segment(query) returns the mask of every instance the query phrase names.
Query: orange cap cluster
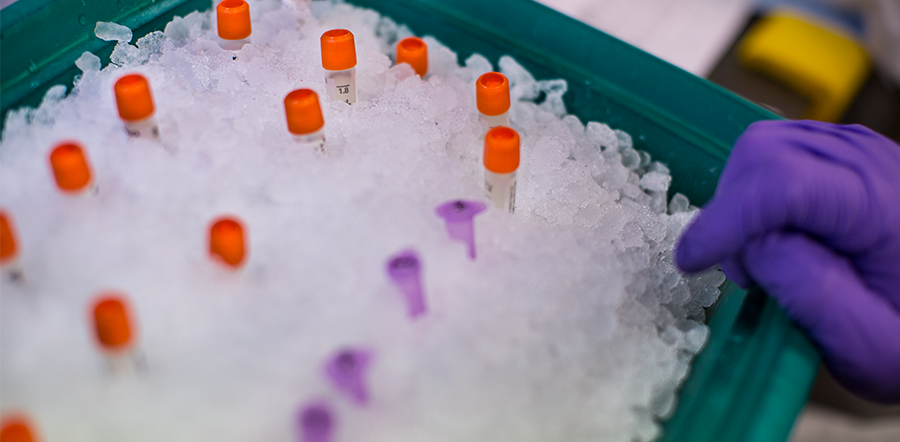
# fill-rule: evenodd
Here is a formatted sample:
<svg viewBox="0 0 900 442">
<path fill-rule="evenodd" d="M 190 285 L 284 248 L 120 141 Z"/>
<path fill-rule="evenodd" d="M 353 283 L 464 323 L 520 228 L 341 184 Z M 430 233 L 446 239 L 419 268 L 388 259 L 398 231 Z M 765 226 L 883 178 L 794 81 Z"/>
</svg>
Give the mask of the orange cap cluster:
<svg viewBox="0 0 900 442">
<path fill-rule="evenodd" d="M 251 21 L 249 5 L 243 0 L 223 0 L 217 5 L 216 10 L 218 34 L 220 38 L 227 40 L 239 40 L 247 38 L 251 35 Z"/>
<path fill-rule="evenodd" d="M 99 343 L 108 350 L 119 350 L 128 346 L 132 340 L 132 331 L 124 297 L 117 294 L 105 294 L 100 296 L 95 300 L 93 312 L 96 336 Z"/>
<path fill-rule="evenodd" d="M 428 71 L 428 53 L 426 43 L 421 39 L 414 37 L 409 37 L 400 41 L 397 46 L 396 53 L 396 64 L 408 63 L 420 77 L 424 77 Z"/>
<path fill-rule="evenodd" d="M 38 440 L 34 435 L 29 421 L 23 416 L 17 415 L 4 417 L 0 426 L 0 442 L 35 442 Z"/>
<path fill-rule="evenodd" d="M 114 88 L 118 109 L 121 119 L 132 122 L 143 120 L 151 116 L 155 110 L 149 84 L 146 78 L 138 74 L 129 74 L 119 79 L 116 83 Z"/>
<path fill-rule="evenodd" d="M 321 108 L 317 94 L 312 89 L 298 89 L 289 93 L 285 98 L 284 102 L 288 128 L 291 133 L 297 135 L 303 135 L 310 134 L 319 130 L 324 126 L 324 122 Z"/>
<path fill-rule="evenodd" d="M 17 249 L 15 234 L 13 227 L 8 216 L 4 211 L 0 211 L 0 264 L 6 263 L 15 257 Z"/>
<path fill-rule="evenodd" d="M 520 159 L 520 139 L 518 134 L 514 129 L 504 126 L 497 126 L 488 131 L 485 136 L 484 153 L 483 161 L 486 169 L 492 172 L 500 174 L 510 173 L 516 171 L 519 165 Z"/>
<path fill-rule="evenodd" d="M 236 219 L 229 217 L 222 217 L 213 222 L 210 228 L 209 244 L 211 255 L 215 256 L 231 266 L 236 267 L 243 263 L 245 252 L 245 244 L 242 224 Z"/>
<path fill-rule="evenodd" d="M 357 61 L 354 37 L 350 31 L 345 29 L 333 29 L 325 32 L 320 39 L 323 69 L 335 71 L 349 69 L 356 66 Z"/>
<path fill-rule="evenodd" d="M 480 112 L 485 115 L 494 116 L 500 115 L 508 111 L 510 107 L 510 95 L 508 79 L 502 74 L 497 72 L 488 72 L 479 77 L 476 83 L 476 95 L 477 107 Z"/>
<path fill-rule="evenodd" d="M 82 148 L 77 144 L 73 142 L 64 142 L 53 149 L 49 158 L 56 182 L 60 189 L 69 192 L 73 192 L 81 190 L 87 186 L 91 179 L 91 172 Z"/>
</svg>

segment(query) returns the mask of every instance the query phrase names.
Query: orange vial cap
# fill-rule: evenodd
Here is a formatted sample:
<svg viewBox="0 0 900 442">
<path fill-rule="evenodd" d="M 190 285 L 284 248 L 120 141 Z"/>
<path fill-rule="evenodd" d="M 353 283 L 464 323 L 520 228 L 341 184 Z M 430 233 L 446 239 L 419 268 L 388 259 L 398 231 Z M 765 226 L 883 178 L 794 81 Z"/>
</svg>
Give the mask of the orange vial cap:
<svg viewBox="0 0 900 442">
<path fill-rule="evenodd" d="M 227 40 L 239 40 L 247 38 L 251 35 L 251 22 L 249 5 L 243 0 L 224 0 L 217 4 L 216 10 L 218 34 L 220 38 Z"/>
<path fill-rule="evenodd" d="M 80 190 L 87 186 L 91 178 L 91 173 L 82 149 L 79 145 L 71 142 L 66 142 L 57 146 L 50 154 L 50 161 L 52 168 L 58 187 L 63 190 L 72 192 Z"/>
<path fill-rule="evenodd" d="M 503 126 L 497 126 L 488 131 L 485 136 L 484 159 L 483 158 L 484 166 L 490 171 L 499 174 L 504 174 L 516 171 L 519 165 L 520 159 L 520 139 L 518 134 L 514 129 Z"/>
<path fill-rule="evenodd" d="M 28 420 L 22 416 L 18 416 L 5 417 L 0 425 L 0 442 L 34 442 L 37 440 L 34 436 L 31 430 L 31 426 Z"/>
<path fill-rule="evenodd" d="M 14 258 L 17 250 L 15 235 L 8 216 L 5 212 L 0 211 L 0 263 L 4 263 Z"/>
<path fill-rule="evenodd" d="M 97 298 L 94 305 L 93 312 L 96 336 L 100 344 L 105 348 L 109 350 L 116 350 L 127 346 L 131 342 L 132 334 L 124 297 L 116 294 L 106 294 Z"/>
<path fill-rule="evenodd" d="M 397 46 L 396 64 L 408 63 L 420 77 L 424 77 L 428 71 L 428 53 L 426 43 L 421 39 L 414 37 L 409 37 L 400 41 Z"/>
<path fill-rule="evenodd" d="M 243 262 L 245 251 L 245 245 L 242 225 L 236 219 L 228 217 L 223 217 L 215 221 L 210 228 L 210 234 L 209 241 L 211 254 L 218 257 L 226 263 L 235 267 L 239 266 Z"/>
<path fill-rule="evenodd" d="M 349 30 L 341 29 L 335 29 L 326 32 L 322 35 L 320 41 L 321 45 L 322 61 L 324 69 L 335 71 L 350 69 L 356 66 L 357 62 L 354 38 L 353 34 Z"/>
<path fill-rule="evenodd" d="M 151 116 L 154 112 L 154 106 L 149 85 L 147 79 L 141 75 L 137 74 L 131 74 L 123 77 L 118 80 L 115 85 L 115 93 L 118 109 L 121 119 L 128 121 L 138 121 L 143 120 Z"/>
<path fill-rule="evenodd" d="M 310 134 L 319 130 L 324 126 L 324 122 L 318 96 L 312 89 L 298 89 L 289 93 L 284 100 L 288 128 L 291 133 L 297 135 L 303 135 Z"/>
<path fill-rule="evenodd" d="M 508 79 L 502 74 L 497 72 L 488 72 L 479 77 L 476 83 L 476 98 L 478 111 L 483 114 L 491 116 L 495 116 L 500 115 L 508 111 L 510 107 L 510 96 Z"/>
</svg>

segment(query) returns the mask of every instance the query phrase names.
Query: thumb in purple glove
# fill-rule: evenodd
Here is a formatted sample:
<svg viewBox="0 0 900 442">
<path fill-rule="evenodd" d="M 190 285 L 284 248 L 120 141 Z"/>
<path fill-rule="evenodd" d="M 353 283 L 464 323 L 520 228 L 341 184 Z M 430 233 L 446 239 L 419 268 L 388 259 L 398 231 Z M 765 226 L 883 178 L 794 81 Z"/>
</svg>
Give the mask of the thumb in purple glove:
<svg viewBox="0 0 900 442">
<path fill-rule="evenodd" d="M 900 146 L 863 127 L 804 121 L 767 121 L 752 124 L 736 143 L 712 200 L 685 231 L 676 249 L 676 262 L 684 271 L 695 272 L 720 262 L 727 275 L 744 287 L 755 281 L 780 303 L 818 346 L 829 369 L 842 384 L 863 397 L 882 402 L 900 402 Z"/>
</svg>

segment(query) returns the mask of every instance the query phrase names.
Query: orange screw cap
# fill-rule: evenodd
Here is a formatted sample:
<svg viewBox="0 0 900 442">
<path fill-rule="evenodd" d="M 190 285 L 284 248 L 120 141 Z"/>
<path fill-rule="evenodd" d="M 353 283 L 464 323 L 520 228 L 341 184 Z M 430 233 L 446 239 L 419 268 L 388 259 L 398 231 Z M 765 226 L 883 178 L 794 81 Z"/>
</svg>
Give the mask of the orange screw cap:
<svg viewBox="0 0 900 442">
<path fill-rule="evenodd" d="M 4 211 L 0 211 L 0 264 L 5 263 L 14 258 L 17 250 L 16 241 L 14 231 L 8 216 Z"/>
<path fill-rule="evenodd" d="M 217 4 L 216 10 L 218 34 L 220 38 L 227 40 L 239 40 L 247 38 L 251 35 L 251 21 L 249 5 L 243 0 L 224 0 Z"/>
<path fill-rule="evenodd" d="M 211 254 L 219 258 L 229 265 L 236 267 L 240 265 L 244 258 L 245 248 L 243 228 L 239 221 L 233 218 L 227 217 L 223 217 L 216 220 L 211 227 L 209 241 Z"/>
<path fill-rule="evenodd" d="M 499 174 L 506 174 L 516 171 L 519 165 L 520 159 L 520 139 L 518 134 L 514 129 L 503 126 L 497 126 L 488 131 L 485 136 L 484 159 L 483 157 L 484 166 L 490 171 Z"/>
<path fill-rule="evenodd" d="M 132 340 L 132 334 L 126 304 L 126 300 L 121 295 L 115 294 L 107 294 L 99 296 L 95 301 L 93 311 L 96 336 L 100 344 L 107 350 L 118 350 L 128 346 Z"/>
<path fill-rule="evenodd" d="M 83 189 L 90 181 L 91 177 L 91 173 L 82 149 L 79 145 L 72 142 L 66 142 L 57 146 L 50 154 L 50 162 L 58 187 L 65 191 L 73 192 Z"/>
<path fill-rule="evenodd" d="M 115 85 L 115 94 L 119 112 L 121 119 L 128 121 L 138 121 L 143 120 L 151 116 L 155 110 L 149 84 L 146 78 L 138 74 L 131 74 L 123 77 L 118 80 Z"/>
<path fill-rule="evenodd" d="M 479 77 L 476 83 L 476 98 L 478 111 L 483 114 L 491 116 L 495 116 L 500 115 L 508 111 L 510 107 L 510 96 L 508 79 L 504 75 L 497 72 L 488 72 Z"/>
<path fill-rule="evenodd" d="M 32 431 L 30 422 L 23 416 L 16 415 L 14 416 L 4 417 L 0 429 L 0 442 L 35 442 L 37 439 Z"/>
<path fill-rule="evenodd" d="M 326 32 L 322 35 L 320 41 L 321 45 L 322 61 L 324 69 L 335 71 L 349 69 L 355 67 L 357 62 L 354 38 L 353 34 L 349 31 L 344 29 L 335 29 Z"/>
<path fill-rule="evenodd" d="M 298 89 L 289 93 L 284 100 L 288 129 L 292 134 L 299 135 L 303 135 L 310 134 L 319 130 L 324 126 L 324 121 L 318 96 L 312 89 Z"/>
<path fill-rule="evenodd" d="M 408 63 L 420 77 L 424 77 L 428 71 L 428 53 L 426 43 L 421 39 L 414 37 L 409 37 L 400 41 L 397 46 L 396 64 Z"/>
</svg>

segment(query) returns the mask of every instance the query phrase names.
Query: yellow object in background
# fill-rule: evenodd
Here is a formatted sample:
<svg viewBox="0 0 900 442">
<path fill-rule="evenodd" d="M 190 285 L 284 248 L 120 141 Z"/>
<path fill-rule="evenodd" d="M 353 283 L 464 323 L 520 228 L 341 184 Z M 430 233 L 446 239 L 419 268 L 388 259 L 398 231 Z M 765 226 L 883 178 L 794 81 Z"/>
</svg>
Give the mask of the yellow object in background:
<svg viewBox="0 0 900 442">
<path fill-rule="evenodd" d="M 777 12 L 760 20 L 747 32 L 739 46 L 739 60 L 744 67 L 761 73 L 772 78 L 810 100 L 811 105 L 807 112 L 806 118 L 824 121 L 835 122 L 839 120 L 859 90 L 870 71 L 871 63 L 864 49 L 851 37 L 838 30 L 789 12 Z"/>
</svg>

